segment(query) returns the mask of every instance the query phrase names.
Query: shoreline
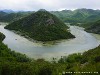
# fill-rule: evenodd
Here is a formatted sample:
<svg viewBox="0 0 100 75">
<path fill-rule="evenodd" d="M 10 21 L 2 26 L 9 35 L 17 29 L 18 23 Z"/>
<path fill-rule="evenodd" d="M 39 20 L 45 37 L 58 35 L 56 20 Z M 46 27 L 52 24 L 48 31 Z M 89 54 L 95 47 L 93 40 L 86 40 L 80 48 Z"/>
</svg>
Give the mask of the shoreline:
<svg viewBox="0 0 100 75">
<path fill-rule="evenodd" d="M 54 58 L 54 57 L 58 59 L 62 57 L 60 56 L 66 56 L 70 54 L 77 53 L 82 53 L 90 49 L 94 49 L 95 48 L 94 45 L 97 47 L 95 43 L 93 46 L 92 48 L 92 44 L 92 43 L 90 43 L 91 45 L 88 45 L 90 46 L 89 49 L 87 45 L 86 47 L 87 44 L 85 45 L 86 42 L 83 42 L 86 40 L 84 40 L 86 37 L 82 39 L 82 41 L 78 41 L 80 40 L 83 35 L 81 35 L 83 33 L 87 35 L 91 36 L 88 32 L 88 35 L 86 32 L 82 31 L 81 32 L 80 36 L 78 35 L 77 38 L 73 39 L 63 40 L 58 41 L 56 42 L 58 44 L 55 44 L 55 42 L 48 44 L 49 45 L 45 44 L 42 44 L 38 42 L 37 44 L 37 42 L 33 42 L 31 39 L 31 41 L 28 39 L 24 37 L 17 34 L 17 36 L 14 32 L 10 31 L 8 32 L 11 32 L 11 36 L 13 36 L 13 39 L 12 37 L 11 41 L 6 39 L 4 42 L 6 43 L 4 44 L 8 44 L 8 47 L 17 52 L 19 52 L 23 54 L 25 54 L 29 57 L 32 58 L 36 58 L 36 59 L 40 58 L 49 59 L 47 60 Z M 75 32 L 76 35 L 76 33 L 79 34 L 81 29 L 79 27 L 78 30 L 77 30 L 77 26 L 76 28 L 74 28 L 79 32 Z M 92 38 L 89 42 L 88 40 L 87 43 L 91 42 Z M 72 28 L 72 29 L 74 33 L 73 27 L 74 29 L 73 25 Z M 10 33 L 9 35 L 7 33 L 8 38 L 9 37 Z M 12 46 L 13 43 L 13 48 Z M 83 47 L 82 49 L 80 48 Z M 79 39 L 78 37 L 80 37 Z M 85 46 L 86 48 L 84 48 Z M 15 35 L 12 35 L 13 34 Z M 18 40 L 15 40 L 16 39 Z"/>
</svg>

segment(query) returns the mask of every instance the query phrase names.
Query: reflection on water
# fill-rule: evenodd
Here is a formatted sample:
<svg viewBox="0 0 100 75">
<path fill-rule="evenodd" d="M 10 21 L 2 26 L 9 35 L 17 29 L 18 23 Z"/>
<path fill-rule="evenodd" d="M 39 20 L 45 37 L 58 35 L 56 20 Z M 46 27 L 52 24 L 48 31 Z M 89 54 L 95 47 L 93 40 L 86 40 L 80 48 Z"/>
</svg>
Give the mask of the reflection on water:
<svg viewBox="0 0 100 75">
<path fill-rule="evenodd" d="M 94 37 L 90 34 L 84 31 L 83 28 L 82 28 L 75 26 L 70 26 L 70 30 L 73 35 L 75 35 L 76 38 L 67 40 L 56 41 L 56 45 L 55 42 L 49 42 L 49 44 L 45 43 L 47 44 L 43 44 L 38 42 L 32 42 L 23 37 L 18 35 L 19 34 L 16 34 L 13 32 L 6 29 L 5 30 L 3 25 L 0 25 L 0 32 L 4 33 L 6 36 L 5 40 L 3 42 L 8 45 L 8 47 L 17 52 L 23 53 L 30 57 L 37 59 L 38 58 L 44 58 L 48 60 L 54 58 L 52 57 L 60 58 L 61 56 L 65 56 L 72 53 L 79 52 L 83 52 L 83 51 L 91 49 L 97 47 L 99 44 L 95 37 Z"/>
</svg>

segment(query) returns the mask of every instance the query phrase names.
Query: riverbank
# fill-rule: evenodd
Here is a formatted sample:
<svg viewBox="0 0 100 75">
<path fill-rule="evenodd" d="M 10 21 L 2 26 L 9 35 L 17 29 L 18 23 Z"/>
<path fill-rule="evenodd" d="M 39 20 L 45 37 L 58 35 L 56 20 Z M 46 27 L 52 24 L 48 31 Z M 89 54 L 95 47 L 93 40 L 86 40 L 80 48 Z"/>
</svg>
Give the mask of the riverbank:
<svg viewBox="0 0 100 75">
<path fill-rule="evenodd" d="M 62 57 L 60 56 L 66 56 L 73 53 L 77 53 L 86 51 L 90 49 L 92 49 L 98 46 L 99 44 L 96 38 L 94 37 L 90 34 L 84 31 L 84 29 L 80 27 L 74 26 L 70 26 L 70 30 L 73 35 L 75 35 L 76 38 L 75 39 L 71 39 L 67 40 L 57 41 L 56 44 L 48 45 L 43 44 L 35 42 L 30 41 L 22 36 L 19 35 L 13 32 L 6 29 L 5 30 L 3 26 L 5 25 L 1 25 L 0 27 L 0 31 L 6 35 L 6 37 L 4 41 L 3 42 L 8 45 L 8 47 L 17 52 L 19 52 L 25 54 L 29 57 L 37 59 L 39 58 L 43 58 L 47 60 L 52 60 L 53 56 L 54 57 L 58 59 Z"/>
<path fill-rule="evenodd" d="M 0 74 L 3 75 L 15 75 L 13 74 L 18 75 L 60 75 L 64 74 L 62 75 L 71 74 L 76 75 L 77 73 L 81 75 L 82 74 L 88 74 L 95 75 L 93 74 L 99 75 L 100 73 L 100 59 L 99 61 L 100 55 L 100 46 L 96 47 L 98 48 L 92 49 L 90 50 L 83 53 L 84 54 L 79 53 L 75 53 L 70 55 L 66 57 L 62 57 L 57 61 L 56 62 L 56 58 L 53 58 L 51 62 L 47 61 L 43 59 L 39 59 L 35 60 L 28 58 L 24 55 L 10 50 L 7 46 L 0 42 Z"/>
<path fill-rule="evenodd" d="M 91 33 L 98 41 L 100 44 L 100 34 L 97 34 Z"/>
</svg>

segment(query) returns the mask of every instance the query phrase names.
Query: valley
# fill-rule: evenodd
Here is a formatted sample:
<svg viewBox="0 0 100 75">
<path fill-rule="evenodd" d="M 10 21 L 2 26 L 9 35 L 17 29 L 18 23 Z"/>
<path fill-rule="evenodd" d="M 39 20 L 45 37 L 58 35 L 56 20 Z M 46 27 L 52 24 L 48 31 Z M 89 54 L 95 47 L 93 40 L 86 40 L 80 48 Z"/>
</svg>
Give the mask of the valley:
<svg viewBox="0 0 100 75">
<path fill-rule="evenodd" d="M 69 10 L 55 11 L 46 11 L 45 9 L 41 9 L 37 11 L 21 11 L 17 12 L 9 10 L 1 10 L 0 13 L 0 75 L 88 75 L 89 71 L 91 75 L 100 75 L 100 10 L 98 10 L 82 8 L 82 9 Z M 75 72 L 80 72 L 80 74 L 75 74 Z M 68 73 L 65 72 L 72 72 L 72 74 Z M 87 72 L 83 74 L 82 72 Z"/>
<path fill-rule="evenodd" d="M 6 37 L 4 41 L 3 42 L 8 45 L 8 47 L 17 52 L 19 52 L 23 54 L 25 54 L 29 57 L 36 59 L 43 58 L 47 60 L 48 59 L 49 61 L 52 60 L 53 56 L 54 57 L 58 59 L 62 56 L 64 56 L 74 53 L 84 52 L 84 51 L 97 47 L 99 44 L 98 40 L 95 37 L 88 33 L 84 31 L 84 29 L 80 27 L 76 26 L 70 26 L 70 32 L 74 35 L 75 35 L 76 38 L 72 39 L 64 40 L 59 41 L 61 40 L 55 41 L 47 42 L 44 44 L 43 42 L 39 42 L 33 41 L 33 42 L 24 37 L 17 34 L 9 30 L 5 29 L 4 28 L 5 24 L 3 22 L 3 25 L 0 25 L 0 30 Z"/>
</svg>

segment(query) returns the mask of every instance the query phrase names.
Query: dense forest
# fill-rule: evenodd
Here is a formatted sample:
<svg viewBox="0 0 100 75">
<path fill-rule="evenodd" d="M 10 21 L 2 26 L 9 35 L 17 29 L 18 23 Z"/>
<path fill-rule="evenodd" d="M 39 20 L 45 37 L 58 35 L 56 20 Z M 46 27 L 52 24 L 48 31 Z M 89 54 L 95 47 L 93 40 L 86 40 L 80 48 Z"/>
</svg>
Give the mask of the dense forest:
<svg viewBox="0 0 100 75">
<path fill-rule="evenodd" d="M 75 36 L 73 35 L 67 30 L 68 28 L 64 23 L 55 16 L 54 15 L 49 13 L 48 11 L 44 10 L 42 10 L 42 9 L 26 17 L 13 22 L 6 26 L 5 28 L 8 29 L 12 30 L 19 31 L 25 35 L 26 35 L 34 39 L 34 40 L 43 41 L 51 41 L 55 40 L 64 39 L 74 38 Z"/>
<path fill-rule="evenodd" d="M 61 57 L 57 62 L 55 59 L 54 57 L 51 62 L 47 61 L 46 61 L 43 59 L 38 59 L 36 60 L 29 58 L 23 54 L 18 53 L 13 51 L 6 46 L 6 45 L 2 43 L 2 41 L 0 43 L 0 75 L 100 75 L 100 46 L 97 47 L 97 48 L 89 50 L 83 53 L 75 53 L 65 57 Z M 0 40 L 2 40 L 5 38 L 2 39 L 2 36 L 4 36 L 1 32 L 0 35 Z M 90 74 L 88 73 L 80 73 L 83 72 L 90 72 Z M 73 72 L 71 73 L 64 73 L 66 72 Z M 73 73 L 75 72 L 81 72 L 79 73 Z"/>
</svg>

